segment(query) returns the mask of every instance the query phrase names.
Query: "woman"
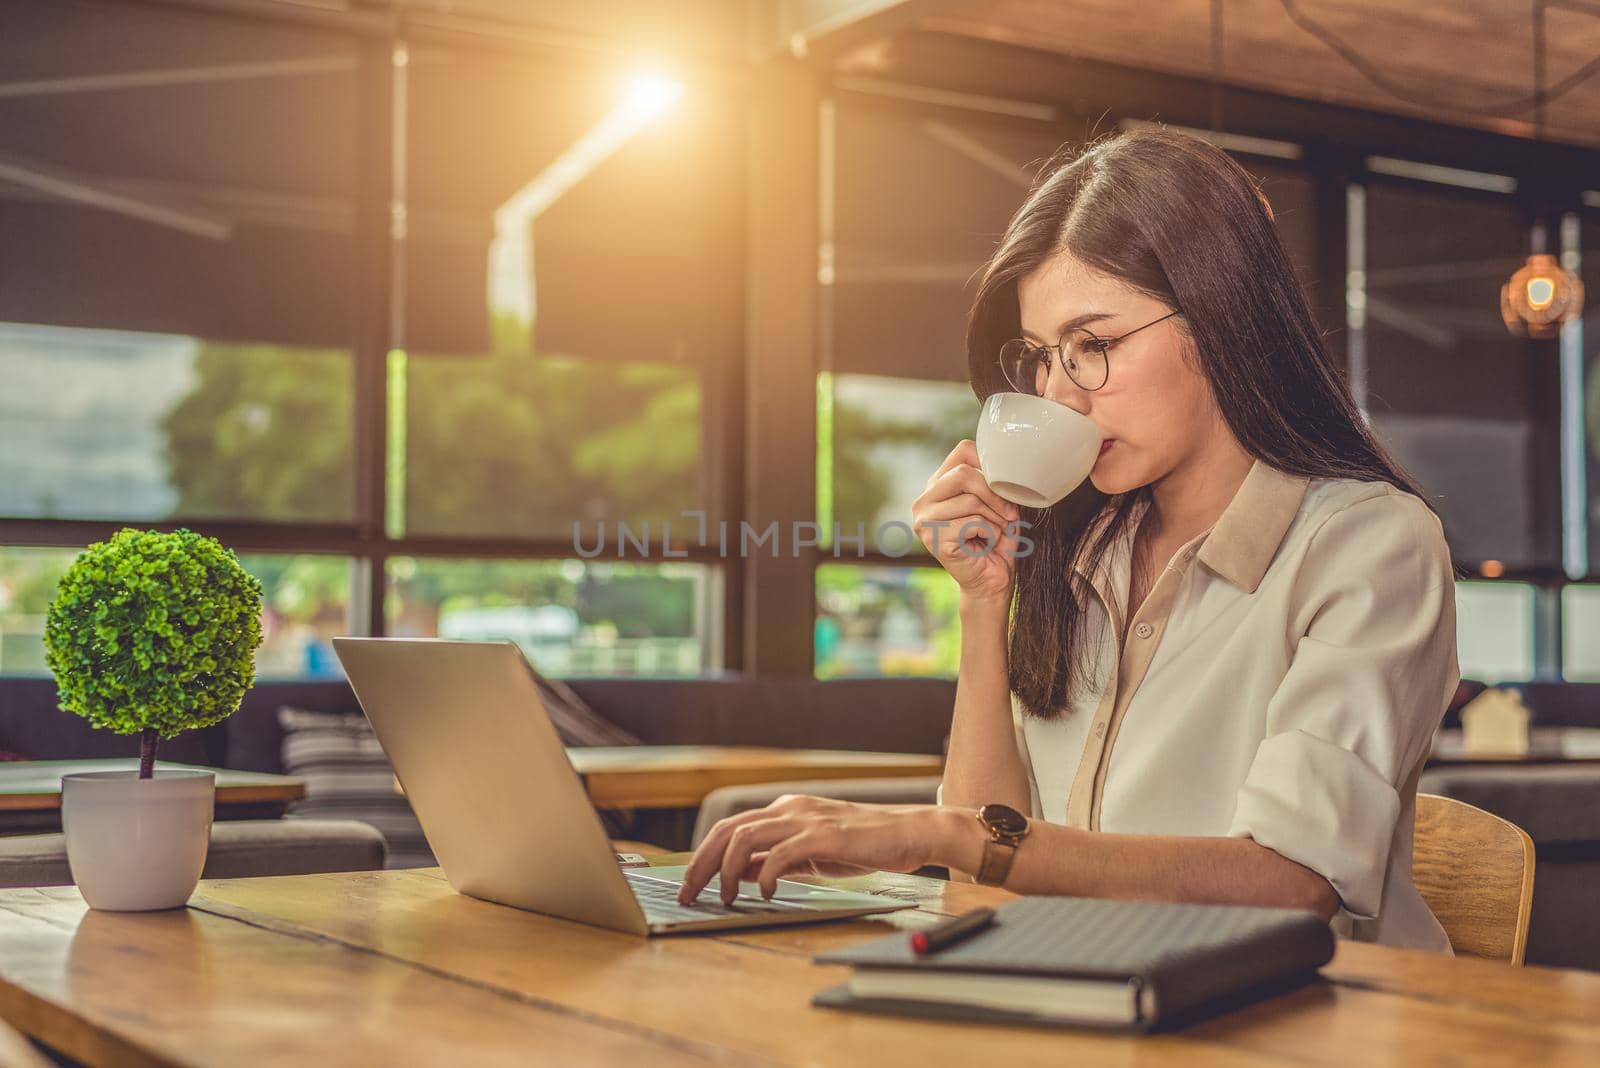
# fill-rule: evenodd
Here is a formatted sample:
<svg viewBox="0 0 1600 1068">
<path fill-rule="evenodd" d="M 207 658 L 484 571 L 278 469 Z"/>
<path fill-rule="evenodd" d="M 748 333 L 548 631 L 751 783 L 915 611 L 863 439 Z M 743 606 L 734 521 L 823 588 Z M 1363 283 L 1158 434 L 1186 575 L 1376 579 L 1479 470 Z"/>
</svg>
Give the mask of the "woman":
<svg viewBox="0 0 1600 1068">
<path fill-rule="evenodd" d="M 1047 173 L 1016 215 L 984 275 L 967 334 L 970 370 L 978 395 L 1009 389 L 1040 394 L 1090 417 L 1108 440 L 1086 484 L 1048 510 L 1018 509 L 988 488 L 971 440 L 953 449 L 912 508 L 920 535 L 960 586 L 961 665 L 939 805 L 872 806 L 793 796 L 718 823 L 694 856 L 681 897 L 690 900 L 713 874 L 758 879 L 766 893 L 784 871 L 941 866 L 1023 893 L 1289 906 L 1316 910 L 1346 936 L 1448 952 L 1449 942 L 1410 881 L 1416 779 L 1457 678 L 1452 565 L 1439 523 L 1413 483 L 1371 436 L 1329 358 L 1260 192 L 1237 163 L 1204 141 L 1166 131 L 1116 135 Z M 970 522 L 975 535 L 959 545 L 949 533 Z"/>
</svg>

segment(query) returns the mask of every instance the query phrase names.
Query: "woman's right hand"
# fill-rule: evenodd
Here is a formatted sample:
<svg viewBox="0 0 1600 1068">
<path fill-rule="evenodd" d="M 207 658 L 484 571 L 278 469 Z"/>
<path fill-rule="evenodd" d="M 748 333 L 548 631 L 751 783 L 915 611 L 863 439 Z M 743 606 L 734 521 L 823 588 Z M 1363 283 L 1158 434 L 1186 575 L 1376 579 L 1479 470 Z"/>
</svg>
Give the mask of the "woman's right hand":
<svg viewBox="0 0 1600 1068">
<path fill-rule="evenodd" d="M 923 544 L 957 582 L 964 598 L 990 603 L 1004 610 L 1009 609 L 1014 573 L 1014 555 L 1018 548 L 1017 527 L 1007 528 L 1020 520 L 1020 508 L 996 494 L 981 473 L 975 441 L 968 439 L 956 444 L 912 505 L 913 526 Z M 960 532 L 970 523 L 965 539 Z"/>
</svg>

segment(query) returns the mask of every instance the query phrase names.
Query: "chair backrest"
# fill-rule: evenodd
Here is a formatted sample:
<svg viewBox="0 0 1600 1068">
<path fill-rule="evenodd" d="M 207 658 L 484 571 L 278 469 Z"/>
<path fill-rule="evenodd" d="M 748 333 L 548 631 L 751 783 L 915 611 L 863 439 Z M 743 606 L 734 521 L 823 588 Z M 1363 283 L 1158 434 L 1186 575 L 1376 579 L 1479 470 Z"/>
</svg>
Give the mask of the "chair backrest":
<svg viewBox="0 0 1600 1068">
<path fill-rule="evenodd" d="M 1520 965 L 1524 957 L 1533 891 L 1535 852 L 1532 839 L 1515 824 L 1469 804 L 1451 798 L 1419 793 L 1416 797 L 1416 817 L 1413 850 L 1413 880 L 1419 892 L 1444 929 L 1456 954 L 1501 960 Z"/>
</svg>

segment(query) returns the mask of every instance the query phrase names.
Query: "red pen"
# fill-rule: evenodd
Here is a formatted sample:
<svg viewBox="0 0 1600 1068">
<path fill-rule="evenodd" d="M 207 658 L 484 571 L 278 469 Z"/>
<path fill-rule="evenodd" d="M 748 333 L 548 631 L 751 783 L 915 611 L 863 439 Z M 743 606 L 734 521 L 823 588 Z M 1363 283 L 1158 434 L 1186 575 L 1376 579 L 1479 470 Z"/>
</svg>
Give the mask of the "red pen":
<svg viewBox="0 0 1600 1068">
<path fill-rule="evenodd" d="M 986 929 L 994 923 L 996 916 L 994 908 L 982 907 L 924 930 L 913 932 L 909 939 L 911 950 L 919 956 L 942 950 Z"/>
</svg>

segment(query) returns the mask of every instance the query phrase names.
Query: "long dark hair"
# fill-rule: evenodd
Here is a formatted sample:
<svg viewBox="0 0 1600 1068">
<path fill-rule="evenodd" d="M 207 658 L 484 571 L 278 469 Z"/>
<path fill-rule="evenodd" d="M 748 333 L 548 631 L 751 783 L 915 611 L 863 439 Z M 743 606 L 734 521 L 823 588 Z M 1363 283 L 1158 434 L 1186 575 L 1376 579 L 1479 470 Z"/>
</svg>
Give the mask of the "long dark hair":
<svg viewBox="0 0 1600 1068">
<path fill-rule="evenodd" d="M 1020 333 L 1017 282 L 1062 252 L 1181 312 L 1178 323 L 1233 435 L 1250 455 L 1289 475 L 1385 482 L 1427 499 L 1368 430 L 1326 349 L 1260 189 L 1239 163 L 1206 141 L 1158 127 L 1111 136 L 1051 163 L 1016 213 L 984 272 L 969 322 L 967 342 L 971 384 L 980 397 L 1007 389 L 996 362 L 1001 344 Z M 1092 593 L 1074 564 L 1101 559 L 1124 533 L 1149 487 L 1109 497 L 1088 482 L 1050 509 L 1024 510 L 1034 550 L 1018 560 L 1016 597 L 1009 642 L 1010 686 L 1029 715 L 1058 716 L 1090 670 L 1081 607 Z"/>
</svg>

